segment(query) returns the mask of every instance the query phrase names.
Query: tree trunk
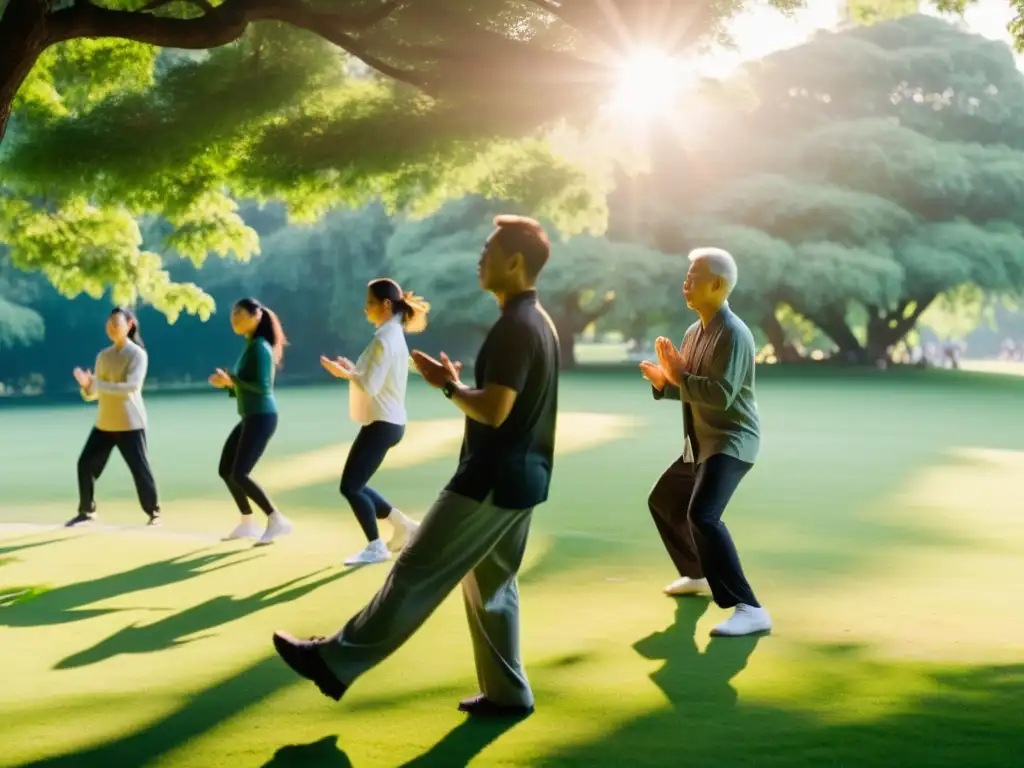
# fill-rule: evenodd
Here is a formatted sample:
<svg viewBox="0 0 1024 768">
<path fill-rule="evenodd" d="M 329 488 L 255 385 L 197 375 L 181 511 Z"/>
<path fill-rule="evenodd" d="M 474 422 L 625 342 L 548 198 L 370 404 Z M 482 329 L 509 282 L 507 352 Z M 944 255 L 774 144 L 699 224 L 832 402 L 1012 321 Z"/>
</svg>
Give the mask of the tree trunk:
<svg viewBox="0 0 1024 768">
<path fill-rule="evenodd" d="M 614 296 L 608 294 L 598 307 L 586 312 L 580 305 L 580 297 L 579 293 L 573 293 L 553 305 L 558 308 L 552 315 L 552 319 L 559 337 L 560 347 L 560 359 L 561 369 L 574 369 L 578 365 L 575 356 L 575 336 L 580 333 L 610 310 L 614 302 Z"/>
<path fill-rule="evenodd" d="M 779 362 L 798 362 L 804 358 L 794 345 L 790 344 L 786 339 L 785 330 L 772 310 L 767 313 L 762 319 L 761 326 L 773 348 L 775 355 Z"/>
<path fill-rule="evenodd" d="M 876 359 L 883 356 L 889 358 L 889 350 L 901 341 L 915 326 L 920 317 L 937 298 L 937 293 L 929 296 L 916 299 L 909 299 L 901 303 L 897 309 L 891 313 L 879 316 L 877 322 L 869 323 L 868 330 L 866 348 L 869 355 Z M 916 303 L 915 309 L 907 316 L 906 311 L 911 303 Z"/>
<path fill-rule="evenodd" d="M 844 361 L 857 364 L 873 362 L 869 359 L 865 349 L 855 336 L 842 315 L 834 312 L 825 314 L 816 315 L 800 312 L 833 340 L 839 350 L 839 354 Z"/>
<path fill-rule="evenodd" d="M 15 96 L 40 55 L 48 45 L 46 27 L 47 3 L 43 0 L 8 0 L 0 18 L 0 143 L 3 139 L 10 119 Z"/>
</svg>

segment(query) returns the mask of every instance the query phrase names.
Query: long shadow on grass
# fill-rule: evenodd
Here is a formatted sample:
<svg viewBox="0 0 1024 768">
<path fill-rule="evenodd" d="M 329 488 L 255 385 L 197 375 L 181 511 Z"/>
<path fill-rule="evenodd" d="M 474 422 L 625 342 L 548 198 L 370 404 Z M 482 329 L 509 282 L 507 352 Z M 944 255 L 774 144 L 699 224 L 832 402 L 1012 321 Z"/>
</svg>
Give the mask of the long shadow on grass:
<svg viewBox="0 0 1024 768">
<path fill-rule="evenodd" d="M 293 586 L 329 569 L 322 569 L 242 598 L 226 595 L 219 596 L 153 623 L 141 625 L 138 621 L 120 630 L 96 645 L 66 658 L 56 664 L 55 669 L 70 669 L 104 661 L 122 654 L 154 653 L 171 647 L 196 641 L 209 636 L 199 634 L 279 604 L 291 602 L 354 572 L 350 570 L 338 571 L 326 577 L 297 586 Z"/>
<path fill-rule="evenodd" d="M 107 768 L 146 765 L 207 732 L 246 709 L 257 705 L 263 700 L 297 681 L 296 675 L 275 656 L 263 660 L 233 677 L 218 683 L 192 697 L 182 709 L 118 740 L 72 753 L 23 764 L 20 768 Z M 144 688 L 146 681 L 140 681 L 140 688 Z M 238 763 L 239 768 L 243 768 L 246 764 Z"/>
<path fill-rule="evenodd" d="M 516 721 L 481 721 L 468 719 L 451 731 L 436 745 L 423 755 L 401 764 L 401 768 L 455 768 L 465 766 L 501 736 L 516 725 Z M 338 736 L 328 736 L 310 744 L 285 746 L 278 750 L 270 761 L 264 764 L 262 768 L 353 768 L 353 762 L 338 745 Z"/>
<path fill-rule="evenodd" d="M 82 607 L 105 600 L 172 584 L 180 583 L 254 558 L 250 557 L 228 561 L 232 557 L 245 551 L 204 553 L 199 551 L 165 560 L 148 563 L 127 571 L 51 589 L 36 588 L 39 592 L 31 599 L 0 609 L 0 626 L 19 627 L 59 625 L 129 609 L 82 609 Z"/>
<path fill-rule="evenodd" d="M 909 696 L 900 703 L 899 689 L 891 691 L 894 702 L 882 715 L 858 709 L 877 704 L 870 695 L 851 695 L 851 680 L 870 687 L 884 686 L 887 669 L 895 675 L 906 671 L 908 664 L 884 664 L 858 659 L 861 648 L 839 645 L 816 648 L 829 662 L 831 671 L 805 683 L 809 700 L 794 699 L 789 706 L 748 703 L 739 698 L 730 681 L 745 667 L 758 638 L 714 638 L 701 654 L 693 641 L 693 627 L 706 605 L 705 601 L 679 600 L 675 625 L 638 642 L 634 648 L 645 657 L 666 662 L 651 677 L 668 699 L 666 707 L 630 719 L 594 741 L 565 747 L 532 764 L 546 767 L 627 765 L 631 768 L 750 766 L 777 768 L 833 766 L 991 768 L 1018 764 L 1024 748 L 1021 714 L 1024 709 L 1024 664 L 928 672 L 927 697 Z"/>
<path fill-rule="evenodd" d="M 69 537 L 65 536 L 33 541 L 22 541 L 26 538 L 31 538 L 37 534 L 33 534 L 23 537 L 5 538 L 1 540 L 6 542 L 10 541 L 23 542 L 14 544 L 0 546 L 0 556 L 6 555 L 11 553 L 44 546 L 69 540 Z"/>
</svg>

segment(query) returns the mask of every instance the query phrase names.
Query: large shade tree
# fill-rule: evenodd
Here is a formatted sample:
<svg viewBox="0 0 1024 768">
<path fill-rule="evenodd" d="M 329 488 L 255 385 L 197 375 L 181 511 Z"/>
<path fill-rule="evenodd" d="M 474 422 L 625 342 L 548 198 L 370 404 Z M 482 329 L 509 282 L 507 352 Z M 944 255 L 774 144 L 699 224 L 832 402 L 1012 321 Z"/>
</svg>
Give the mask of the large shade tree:
<svg viewBox="0 0 1024 768">
<path fill-rule="evenodd" d="M 638 41 L 684 52 L 722 35 L 724 22 L 744 5 L 743 0 L 650 0 L 611 2 L 586 0 L 214 0 L 1 0 L 0 16 L 0 236 L 18 269 L 42 272 L 62 293 L 99 295 L 109 288 L 116 300 L 142 298 L 173 318 L 182 310 L 206 315 L 213 303 L 196 285 L 171 281 L 162 257 L 184 257 L 200 265 L 210 253 L 247 259 L 258 252 L 258 239 L 237 212 L 236 199 L 284 200 L 296 217 L 314 218 L 335 205 L 379 198 L 393 210 L 431 210 L 442 200 L 469 191 L 522 202 L 533 212 L 551 216 L 568 230 L 601 226 L 603 192 L 578 168 L 554 156 L 534 131 L 558 118 L 587 120 L 608 93 L 615 55 Z M 172 226 L 158 249 L 143 250 L 138 218 L 159 214 Z M 800 5 L 796 0 L 772 0 L 781 9 Z"/>
<path fill-rule="evenodd" d="M 537 212 L 569 217 L 562 224 L 596 223 L 582 214 L 602 194 L 576 169 L 556 159 L 540 144 L 524 154 L 507 144 L 560 117 L 587 119 L 606 95 L 615 57 L 641 43 L 684 54 L 724 34 L 726 21 L 751 0 L 98 0 L 0 0 L 0 240 L 10 246 L 13 265 L 41 273 L 66 295 L 112 289 L 115 299 L 142 297 L 173 318 L 182 310 L 206 315 L 213 305 L 195 285 L 171 282 L 159 253 L 203 262 L 209 252 L 249 258 L 259 243 L 236 211 L 234 198 L 284 199 L 298 215 L 316 216 L 333 204 L 381 196 L 396 209 L 416 203 L 423 209 L 468 190 L 508 198 L 502 179 L 531 165 L 545 170 L 547 184 L 531 191 Z M 174 226 L 159 250 L 143 251 L 136 219 L 149 214 L 163 215 Z M 766 0 L 779 9 L 799 8 L 802 0 Z M 943 8 L 961 7 L 971 0 L 938 0 Z"/>
<path fill-rule="evenodd" d="M 736 300 L 757 320 L 784 358 L 793 351 L 779 320 L 795 311 L 827 333 L 847 358 L 873 361 L 903 337 L 935 302 L 954 303 L 979 294 L 966 286 L 1000 294 L 1023 289 L 1024 242 L 1020 234 L 1024 201 L 1024 162 L 1020 138 L 1024 124 L 1024 81 L 1008 48 L 931 17 L 913 16 L 892 22 L 820 36 L 803 46 L 774 54 L 749 68 L 750 84 L 759 106 L 747 115 L 725 114 L 709 130 L 715 153 L 699 146 L 688 153 L 669 140 L 658 149 L 665 159 L 652 181 L 647 206 L 662 211 L 649 239 L 662 250 L 677 250 L 714 241 L 733 248 L 741 262 L 741 288 Z M 613 204 L 613 208 L 636 210 L 636 205 Z M 752 242 L 750 232 L 760 232 L 761 243 Z"/>
</svg>

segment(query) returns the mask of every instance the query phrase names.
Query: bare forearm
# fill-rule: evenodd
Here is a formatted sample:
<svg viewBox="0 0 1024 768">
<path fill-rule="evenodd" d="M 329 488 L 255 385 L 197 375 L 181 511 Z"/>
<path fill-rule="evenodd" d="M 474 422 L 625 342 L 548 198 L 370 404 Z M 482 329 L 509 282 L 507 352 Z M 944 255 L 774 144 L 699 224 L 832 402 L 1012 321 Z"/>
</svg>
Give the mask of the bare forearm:
<svg viewBox="0 0 1024 768">
<path fill-rule="evenodd" d="M 452 402 L 467 416 L 475 421 L 490 426 L 496 426 L 496 406 L 485 390 L 479 389 L 472 389 L 462 385 L 457 385 L 451 398 Z"/>
</svg>

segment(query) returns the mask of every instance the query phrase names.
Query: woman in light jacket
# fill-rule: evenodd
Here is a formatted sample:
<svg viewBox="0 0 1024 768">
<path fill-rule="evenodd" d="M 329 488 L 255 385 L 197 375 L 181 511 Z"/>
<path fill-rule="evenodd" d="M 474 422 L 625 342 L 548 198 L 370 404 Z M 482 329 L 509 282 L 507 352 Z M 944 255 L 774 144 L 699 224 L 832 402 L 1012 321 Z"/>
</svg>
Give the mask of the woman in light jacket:
<svg viewBox="0 0 1024 768">
<path fill-rule="evenodd" d="M 340 492 L 348 502 L 368 541 L 366 548 L 344 561 L 346 565 L 374 564 L 388 560 L 393 552 L 400 551 L 419 527 L 418 523 L 408 518 L 368 485 L 390 449 L 397 445 L 404 435 L 407 418 L 405 402 L 409 363 L 409 353 L 404 334 L 420 332 L 425 328 L 430 305 L 410 292 L 404 292 L 394 280 L 383 278 L 368 283 L 365 312 L 368 321 L 376 327 L 375 335 L 355 364 L 344 358 L 321 357 L 322 366 L 334 376 L 349 381 L 350 416 L 361 428 L 350 450 L 342 473 Z M 377 521 L 384 519 L 391 523 L 394 533 L 387 546 L 380 538 Z"/>
<path fill-rule="evenodd" d="M 128 308 L 118 307 L 107 317 L 106 332 L 113 344 L 101 351 L 96 360 L 94 372 L 76 367 L 73 372 L 84 400 L 98 402 L 96 423 L 88 438 L 78 461 L 79 506 L 77 515 L 66 523 L 69 527 L 92 521 L 96 518 L 95 484 L 102 473 L 113 449 L 117 446 L 131 473 L 143 511 L 148 515 L 148 525 L 160 525 L 160 515 L 157 488 L 148 458 L 147 439 L 147 415 L 142 396 L 142 390 L 148 367 L 148 357 L 141 338 L 136 317 Z"/>
</svg>

